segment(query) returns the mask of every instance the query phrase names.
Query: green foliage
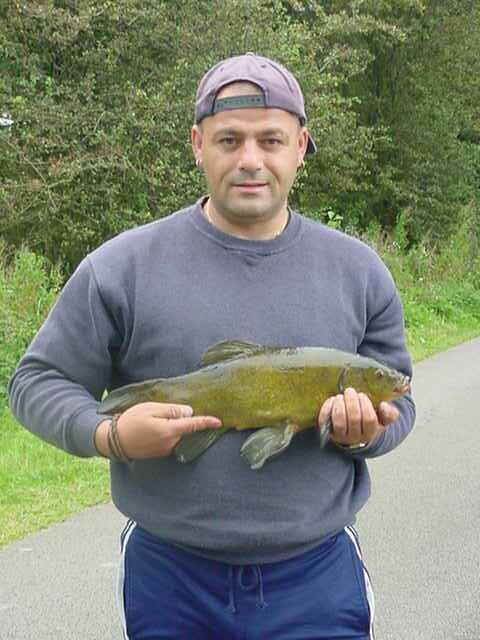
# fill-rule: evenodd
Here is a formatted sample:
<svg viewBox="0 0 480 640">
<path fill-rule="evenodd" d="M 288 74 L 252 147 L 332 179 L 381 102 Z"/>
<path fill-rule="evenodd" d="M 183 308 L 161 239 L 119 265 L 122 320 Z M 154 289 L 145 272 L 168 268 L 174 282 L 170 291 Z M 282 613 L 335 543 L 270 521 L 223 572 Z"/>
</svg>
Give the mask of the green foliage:
<svg viewBox="0 0 480 640">
<path fill-rule="evenodd" d="M 7 262 L 5 253 L 2 254 L 0 245 L 0 307 L 3 311 L 0 315 L 0 352 L 2 356 L 0 360 L 0 398 L 6 394 L 6 388 L 8 380 L 20 358 L 23 354 L 54 302 L 59 291 L 61 283 L 60 271 L 54 269 L 47 272 L 45 268 L 45 259 L 25 249 L 19 251 L 12 260 Z"/>
<path fill-rule="evenodd" d="M 16 124 L 0 130 L 0 233 L 11 246 L 26 244 L 69 273 L 86 253 L 117 232 L 169 213 L 195 200 L 206 189 L 202 177 L 195 168 L 189 143 L 196 86 L 206 70 L 221 58 L 251 50 L 275 58 L 295 72 L 304 90 L 311 132 L 320 152 L 309 160 L 292 193 L 291 204 L 314 218 L 331 209 L 338 216 L 333 223 L 365 231 L 373 222 L 392 230 L 401 218 L 407 246 L 427 239 L 432 245 L 454 232 L 461 205 L 477 201 L 480 172 L 480 6 L 467 0 L 335 0 L 250 0 L 142 1 L 49 0 L 26 3 L 8 0 L 0 5 L 0 112 L 9 112 Z"/>
<path fill-rule="evenodd" d="M 464 207 L 459 212 L 456 232 L 433 248 L 424 242 L 411 247 L 406 247 L 404 223 L 400 222 L 393 235 L 387 235 L 377 227 L 362 238 L 375 248 L 391 271 L 401 295 L 405 311 L 405 323 L 408 341 L 416 345 L 416 352 L 425 356 L 437 350 L 437 340 L 440 335 L 440 344 L 447 345 L 450 332 L 453 337 L 460 328 L 465 332 L 465 336 L 475 336 L 480 334 L 480 229 L 478 211 L 470 207 Z"/>
</svg>

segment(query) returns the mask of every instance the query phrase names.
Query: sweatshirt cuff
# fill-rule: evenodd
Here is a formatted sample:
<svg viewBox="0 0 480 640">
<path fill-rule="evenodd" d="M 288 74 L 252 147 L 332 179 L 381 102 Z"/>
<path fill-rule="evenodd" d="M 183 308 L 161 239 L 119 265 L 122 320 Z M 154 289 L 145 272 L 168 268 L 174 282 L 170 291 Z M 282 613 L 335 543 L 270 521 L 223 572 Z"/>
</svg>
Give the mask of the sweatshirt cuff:
<svg viewBox="0 0 480 640">
<path fill-rule="evenodd" d="M 381 444 L 383 440 L 385 431 L 381 433 L 381 434 L 367 443 L 359 446 L 344 446 L 338 443 L 334 443 L 337 447 L 339 449 L 346 454 L 359 457 L 363 457 L 371 453 L 377 449 Z"/>
<path fill-rule="evenodd" d="M 69 427 L 67 431 L 67 441 L 65 445 L 66 450 L 75 455 L 82 457 L 103 457 L 96 448 L 94 440 L 97 427 L 103 421 L 112 418 L 109 416 L 97 413 L 95 408 L 89 407 L 78 412 L 71 418 Z"/>
</svg>

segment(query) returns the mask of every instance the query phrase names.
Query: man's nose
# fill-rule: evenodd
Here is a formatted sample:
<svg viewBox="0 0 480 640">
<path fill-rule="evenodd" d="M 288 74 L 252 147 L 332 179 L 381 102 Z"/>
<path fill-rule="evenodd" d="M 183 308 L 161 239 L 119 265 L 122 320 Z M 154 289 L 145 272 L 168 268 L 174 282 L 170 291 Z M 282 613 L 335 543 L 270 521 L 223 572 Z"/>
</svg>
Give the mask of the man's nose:
<svg viewBox="0 0 480 640">
<path fill-rule="evenodd" d="M 263 163 L 261 151 L 255 141 L 245 141 L 241 148 L 241 152 L 239 160 L 239 169 L 250 173 L 254 173 L 262 169 Z"/>
</svg>

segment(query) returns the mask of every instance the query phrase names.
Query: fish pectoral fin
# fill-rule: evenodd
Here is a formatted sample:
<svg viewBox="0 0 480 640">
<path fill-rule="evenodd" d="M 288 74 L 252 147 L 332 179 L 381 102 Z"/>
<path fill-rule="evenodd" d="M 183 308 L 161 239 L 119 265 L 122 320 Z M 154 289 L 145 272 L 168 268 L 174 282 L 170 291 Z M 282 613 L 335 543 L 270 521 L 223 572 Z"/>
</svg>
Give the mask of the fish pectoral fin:
<svg viewBox="0 0 480 640">
<path fill-rule="evenodd" d="M 220 429 L 207 429 L 200 431 L 187 434 L 183 436 L 178 444 L 174 448 L 174 453 L 178 461 L 182 463 L 186 463 L 192 461 L 200 455 L 228 431 L 229 427 L 224 427 Z"/>
<path fill-rule="evenodd" d="M 241 453 L 249 465 L 253 469 L 258 469 L 262 467 L 264 463 L 278 455 L 288 447 L 293 437 L 299 430 L 298 426 L 288 422 L 286 425 L 281 425 L 277 427 L 267 427 L 257 430 L 246 439 L 241 449 Z"/>
</svg>

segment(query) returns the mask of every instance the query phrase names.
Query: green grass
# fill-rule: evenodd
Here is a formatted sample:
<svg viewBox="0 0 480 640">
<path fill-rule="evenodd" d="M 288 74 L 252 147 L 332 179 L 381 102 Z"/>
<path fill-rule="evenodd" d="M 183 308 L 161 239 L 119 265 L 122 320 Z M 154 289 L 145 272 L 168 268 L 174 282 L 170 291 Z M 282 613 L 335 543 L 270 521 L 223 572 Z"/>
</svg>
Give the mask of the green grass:
<svg viewBox="0 0 480 640">
<path fill-rule="evenodd" d="M 442 282 L 435 280 L 427 285 L 418 284 L 405 289 L 404 302 L 407 341 L 413 360 L 417 362 L 428 357 L 433 354 L 480 335 L 480 290 L 463 278 L 457 279 L 447 279 Z"/>
<path fill-rule="evenodd" d="M 109 497 L 109 485 L 108 462 L 103 459 L 84 459 L 76 458 L 43 442 L 18 425 L 3 401 L 0 407 L 0 547 L 56 522 L 60 521 L 86 507 L 108 501 Z"/>
<path fill-rule="evenodd" d="M 407 303 L 405 307 L 406 321 L 406 338 L 412 358 L 415 363 L 425 359 L 434 354 L 479 336 L 480 332 L 480 314 L 476 315 L 473 311 L 469 312 L 462 308 L 452 317 L 447 317 L 442 314 L 437 313 L 427 306 L 414 306 Z M 480 303 L 480 291 L 478 297 Z"/>
<path fill-rule="evenodd" d="M 410 346 L 410 351 L 414 364 L 442 351 L 477 337 L 480 335 L 479 321 L 476 322 L 462 327 L 458 327 L 454 324 L 450 322 L 431 323 L 423 333 L 419 334 L 418 329 L 411 329 L 406 331 L 407 338 L 407 342 Z"/>
</svg>

